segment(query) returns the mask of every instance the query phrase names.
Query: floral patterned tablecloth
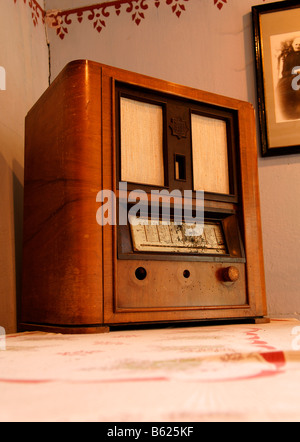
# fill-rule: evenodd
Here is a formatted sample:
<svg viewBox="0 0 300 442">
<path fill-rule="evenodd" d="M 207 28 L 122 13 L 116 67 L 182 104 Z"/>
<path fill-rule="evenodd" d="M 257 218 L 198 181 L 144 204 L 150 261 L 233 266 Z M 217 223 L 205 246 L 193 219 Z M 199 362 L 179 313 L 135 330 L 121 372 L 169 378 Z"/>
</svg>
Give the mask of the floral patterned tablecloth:
<svg viewBox="0 0 300 442">
<path fill-rule="evenodd" d="M 5 336 L 5 344 L 0 352 L 0 421 L 120 421 L 167 422 L 193 421 L 300 421 L 300 322 L 292 318 L 259 325 L 246 324 L 198 325 L 114 331 L 107 334 L 87 335 L 66 335 L 47 333 L 31 332 Z"/>
</svg>

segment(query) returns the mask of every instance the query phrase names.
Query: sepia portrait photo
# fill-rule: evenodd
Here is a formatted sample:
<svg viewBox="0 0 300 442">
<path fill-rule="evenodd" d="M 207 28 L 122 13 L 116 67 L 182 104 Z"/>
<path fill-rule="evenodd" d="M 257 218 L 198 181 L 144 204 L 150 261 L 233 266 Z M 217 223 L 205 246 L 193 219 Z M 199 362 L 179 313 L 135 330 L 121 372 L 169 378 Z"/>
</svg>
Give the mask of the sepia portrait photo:
<svg viewBox="0 0 300 442">
<path fill-rule="evenodd" d="M 265 4 L 252 7 L 257 88 L 258 111 L 262 156 L 294 154 L 300 152 L 300 2 L 291 0 L 287 1 Z"/>
</svg>

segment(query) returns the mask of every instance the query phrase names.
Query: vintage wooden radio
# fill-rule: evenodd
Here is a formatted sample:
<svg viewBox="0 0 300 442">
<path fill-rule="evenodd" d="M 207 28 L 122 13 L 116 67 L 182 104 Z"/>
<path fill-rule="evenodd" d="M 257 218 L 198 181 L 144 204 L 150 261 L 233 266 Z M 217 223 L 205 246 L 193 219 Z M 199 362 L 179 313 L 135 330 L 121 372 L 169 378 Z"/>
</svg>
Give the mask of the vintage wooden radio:
<svg viewBox="0 0 300 442">
<path fill-rule="evenodd" d="M 102 332 L 116 325 L 245 318 L 263 322 L 266 310 L 258 180 L 256 136 L 254 111 L 250 104 L 84 60 L 69 63 L 26 116 L 24 219 L 23 287 L 18 330 L 46 330 L 73 333 Z M 204 210 L 203 229 L 196 234 L 187 234 L 202 196 Z M 186 217 L 179 224 L 178 217 L 185 205 L 190 208 L 191 223 Z M 163 194 L 169 195 L 169 223 L 165 220 Z"/>
</svg>

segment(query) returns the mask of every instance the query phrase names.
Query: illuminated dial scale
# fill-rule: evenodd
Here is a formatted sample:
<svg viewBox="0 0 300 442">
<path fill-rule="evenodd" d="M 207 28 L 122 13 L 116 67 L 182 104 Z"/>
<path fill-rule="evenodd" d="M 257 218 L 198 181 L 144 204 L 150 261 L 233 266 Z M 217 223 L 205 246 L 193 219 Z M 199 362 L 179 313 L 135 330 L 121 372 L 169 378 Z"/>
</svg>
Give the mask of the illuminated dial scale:
<svg viewBox="0 0 300 442">
<path fill-rule="evenodd" d="M 220 223 L 216 222 L 205 222 L 204 226 L 199 230 L 203 231 L 198 235 L 193 232 L 193 226 L 185 223 L 176 225 L 174 222 L 166 223 L 162 222 L 152 223 L 146 219 L 140 220 L 130 218 L 131 232 L 134 250 L 142 252 L 166 252 L 200 254 L 219 254 L 223 255 L 227 254 L 222 228 Z"/>
</svg>

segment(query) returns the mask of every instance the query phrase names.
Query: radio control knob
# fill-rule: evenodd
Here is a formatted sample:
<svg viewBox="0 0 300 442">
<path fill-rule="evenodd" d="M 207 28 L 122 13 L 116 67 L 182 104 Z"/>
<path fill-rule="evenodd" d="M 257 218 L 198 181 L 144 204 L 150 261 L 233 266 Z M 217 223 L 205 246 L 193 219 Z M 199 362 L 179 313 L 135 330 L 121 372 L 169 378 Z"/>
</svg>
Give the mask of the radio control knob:
<svg viewBox="0 0 300 442">
<path fill-rule="evenodd" d="M 223 277 L 224 281 L 229 282 L 236 282 L 239 278 L 240 274 L 238 268 L 234 267 L 235 266 L 231 266 L 224 269 L 223 270 Z"/>
</svg>

